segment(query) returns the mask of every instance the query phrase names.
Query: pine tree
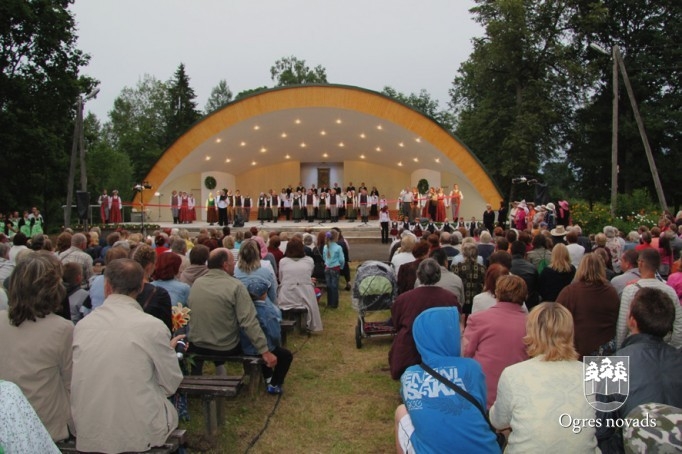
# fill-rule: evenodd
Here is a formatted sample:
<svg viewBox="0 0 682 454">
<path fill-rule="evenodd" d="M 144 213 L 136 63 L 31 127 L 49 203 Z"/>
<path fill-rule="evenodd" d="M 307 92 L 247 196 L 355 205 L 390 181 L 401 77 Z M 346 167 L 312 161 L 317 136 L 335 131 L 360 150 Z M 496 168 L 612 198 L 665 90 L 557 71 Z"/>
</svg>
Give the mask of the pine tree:
<svg viewBox="0 0 682 454">
<path fill-rule="evenodd" d="M 197 110 L 196 95 L 193 88 L 191 88 L 189 77 L 186 73 L 184 64 L 181 62 L 173 77 L 168 83 L 168 115 L 166 135 L 166 147 L 170 145 L 201 117 L 200 112 Z"/>
</svg>

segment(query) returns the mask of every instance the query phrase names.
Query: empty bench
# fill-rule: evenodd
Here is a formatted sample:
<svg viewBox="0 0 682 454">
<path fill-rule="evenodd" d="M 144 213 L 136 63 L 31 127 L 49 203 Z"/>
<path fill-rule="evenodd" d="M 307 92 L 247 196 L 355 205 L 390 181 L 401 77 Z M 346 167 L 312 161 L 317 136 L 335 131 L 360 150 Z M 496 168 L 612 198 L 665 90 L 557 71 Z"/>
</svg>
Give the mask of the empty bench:
<svg viewBox="0 0 682 454">
<path fill-rule="evenodd" d="M 239 392 L 243 383 L 243 376 L 217 376 L 204 375 L 200 376 L 185 376 L 178 389 L 178 393 L 184 393 L 190 396 L 201 396 L 207 436 L 212 438 L 218 436 L 218 430 L 224 423 L 223 400 L 227 397 L 235 397 Z"/>
<path fill-rule="evenodd" d="M 185 437 L 186 431 L 182 429 L 176 429 L 171 434 L 163 445 L 158 447 L 154 447 L 149 450 L 140 452 L 140 454 L 168 454 L 175 453 L 181 446 L 185 444 Z M 76 439 L 72 439 L 55 443 L 62 453 L 80 453 L 76 448 Z M 138 453 L 130 453 L 134 454 Z"/>
<path fill-rule="evenodd" d="M 296 324 L 296 320 L 288 320 L 284 319 L 280 321 L 281 336 L 281 340 L 282 346 L 286 346 L 287 342 L 287 336 L 288 332 L 293 331 Z"/>
</svg>

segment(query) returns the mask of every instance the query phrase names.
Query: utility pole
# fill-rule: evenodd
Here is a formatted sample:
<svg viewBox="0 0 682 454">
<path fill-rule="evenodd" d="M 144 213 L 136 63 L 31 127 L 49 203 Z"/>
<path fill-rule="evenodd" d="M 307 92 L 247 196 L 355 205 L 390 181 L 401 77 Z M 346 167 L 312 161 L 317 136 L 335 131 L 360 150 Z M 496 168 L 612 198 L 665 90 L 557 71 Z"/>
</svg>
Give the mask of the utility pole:
<svg viewBox="0 0 682 454">
<path fill-rule="evenodd" d="M 68 228 L 71 223 L 71 216 L 73 201 L 73 189 L 75 176 L 76 162 L 78 158 L 80 148 L 80 169 L 81 191 L 87 191 L 87 177 L 85 159 L 83 116 L 84 106 L 85 102 L 93 98 L 98 94 L 100 89 L 96 88 L 84 97 L 79 95 L 76 104 L 76 115 L 69 172 L 67 188 L 67 198 L 64 213 L 64 226 Z"/>
<path fill-rule="evenodd" d="M 618 167 L 617 163 L 618 139 L 618 68 L 622 73 L 624 82 L 642 141 L 651 172 L 660 205 L 663 211 L 668 209 L 664 194 L 651 149 L 628 75 L 618 45 L 612 46 L 613 69 L 613 92 L 612 123 L 612 175 L 611 198 L 611 215 L 615 217 L 615 212 L 617 200 L 617 181 Z M 595 50 L 606 55 L 610 55 L 607 51 L 597 44 L 591 42 L 590 47 Z"/>
<path fill-rule="evenodd" d="M 623 78 L 627 92 L 643 144 L 653 179 L 658 198 L 662 211 L 668 210 L 660 179 L 645 129 L 628 75 L 618 47 L 614 45 L 614 54 L 623 75 Z"/>
</svg>

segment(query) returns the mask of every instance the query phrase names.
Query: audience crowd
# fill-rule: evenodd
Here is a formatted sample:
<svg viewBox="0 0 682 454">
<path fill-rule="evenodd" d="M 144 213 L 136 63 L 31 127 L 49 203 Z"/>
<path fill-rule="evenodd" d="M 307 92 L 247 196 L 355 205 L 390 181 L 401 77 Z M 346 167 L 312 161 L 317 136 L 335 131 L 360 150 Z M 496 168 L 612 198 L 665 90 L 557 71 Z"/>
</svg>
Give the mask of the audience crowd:
<svg viewBox="0 0 682 454">
<path fill-rule="evenodd" d="M 588 237 L 571 221 L 568 202 L 536 208 L 521 201 L 502 220 L 465 225 L 443 223 L 423 230 L 412 222 L 411 190 L 402 191 L 399 209 L 408 208 L 403 221 L 391 234 L 388 262 L 396 277 L 398 295 L 391 308 L 390 324 L 396 332 L 388 359 L 392 378 L 400 380 L 403 403 L 395 413 L 396 449 L 400 452 L 444 452 L 455 448 L 474 452 L 533 452 L 548 449 L 577 452 L 621 452 L 661 440 L 645 427 L 623 430 L 613 420 L 636 417 L 649 408 L 667 422 L 682 414 L 682 264 L 681 219 L 662 219 L 658 227 L 622 233 L 610 225 Z M 202 228 L 194 239 L 186 229 L 161 230 L 148 237 L 120 229 L 103 237 L 96 227 L 85 233 L 62 232 L 53 244 L 41 230 L 44 222 L 37 209 L 9 235 L 0 236 L 0 341 L 11 347 L 0 350 L 0 377 L 17 385 L 36 413 L 24 412 L 28 425 L 37 416 L 53 442 L 76 436 L 78 450 L 102 452 L 143 451 L 162 443 L 179 421 L 173 397 L 183 376 L 174 350 L 183 338 L 190 353 L 222 357 L 245 354 L 262 356 L 268 394 L 281 394 L 294 355 L 281 345 L 281 310 L 306 308 L 308 331 L 319 332 L 323 329 L 316 287 L 325 282 L 328 308 L 338 308 L 341 276 L 350 290 L 349 245 L 338 228 L 318 233 L 269 232 L 255 227 L 232 233 L 226 222 L 239 212 L 217 213 L 219 228 Z M 586 400 L 581 359 L 596 356 L 628 356 L 630 377 L 627 402 L 616 411 L 606 413 Z M 357 208 L 363 221 L 371 215 L 375 191 L 378 213 L 385 205 L 374 187 L 370 193 L 363 185 L 358 191 L 362 203 L 315 215 L 337 220 L 343 211 Z M 314 208 L 329 207 L 334 194 L 343 199 L 350 189 L 320 188 Z M 172 308 L 191 308 L 190 330 L 175 329 Z M 308 217 L 306 198 L 283 215 L 298 220 Z M 439 197 L 452 208 L 454 198 L 435 189 L 435 222 L 441 214 Z M 273 205 L 255 203 L 264 220 L 276 218 Z M 598 401 L 611 404 L 621 394 L 597 394 Z M 679 431 L 665 434 L 665 443 L 681 443 Z M 303 188 L 289 188 L 269 198 L 299 194 Z M 572 421 L 596 421 L 583 427 L 564 421 L 566 413 Z M 190 373 L 201 374 L 203 363 L 196 360 Z M 46 444 L 45 436 L 36 436 L 36 443 Z M 226 372 L 218 360 L 215 373 Z M 214 209 L 223 210 L 219 195 Z M 464 196 L 459 191 L 456 210 Z"/>
</svg>

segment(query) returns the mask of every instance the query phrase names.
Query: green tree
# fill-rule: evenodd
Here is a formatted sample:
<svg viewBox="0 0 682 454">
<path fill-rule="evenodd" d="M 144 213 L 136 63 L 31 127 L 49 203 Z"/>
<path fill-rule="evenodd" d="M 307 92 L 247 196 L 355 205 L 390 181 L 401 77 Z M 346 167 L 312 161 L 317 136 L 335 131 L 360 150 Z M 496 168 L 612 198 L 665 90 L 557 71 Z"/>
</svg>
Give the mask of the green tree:
<svg viewBox="0 0 682 454">
<path fill-rule="evenodd" d="M 238 100 L 247 96 L 249 96 L 255 94 L 259 92 L 264 91 L 269 89 L 270 88 L 266 86 L 262 86 L 260 87 L 256 87 L 258 88 L 244 90 L 240 92 L 236 95 L 235 100 Z"/>
<path fill-rule="evenodd" d="M 132 189 L 134 185 L 132 164 L 129 156 L 123 152 L 116 149 L 113 144 L 111 132 L 109 125 L 102 126 L 94 114 L 89 113 L 84 120 L 84 137 L 87 154 L 88 189 L 91 195 L 91 203 L 95 202 L 98 194 L 105 188 L 110 192 L 114 189 L 118 189 L 121 197 L 124 201 L 130 199 L 132 195 Z"/>
<path fill-rule="evenodd" d="M 577 89 L 587 72 L 579 63 L 579 55 L 571 44 L 575 38 L 573 30 L 577 11 L 573 1 L 535 2 L 523 0 L 476 0 L 477 6 L 471 9 L 474 19 L 485 28 L 485 37 L 474 39 L 474 49 L 468 60 L 461 65 L 450 92 L 452 100 L 451 105 L 458 115 L 456 133 L 476 154 L 503 190 L 507 193 L 513 177 L 520 175 L 537 175 L 541 163 L 552 158 L 565 147 L 567 134 L 572 124 L 572 110 L 580 100 L 581 90 Z"/>
<path fill-rule="evenodd" d="M 680 151 L 682 144 L 682 71 L 679 43 L 682 38 L 682 3 L 674 0 L 644 0 L 639 2 L 613 1 L 601 6 L 590 4 L 588 8 L 605 9 L 605 13 L 597 14 L 587 9 L 593 20 L 582 24 L 581 34 L 586 42 L 594 42 L 609 50 L 614 44 L 619 46 L 636 97 L 669 205 L 677 207 L 682 203 L 682 174 L 679 170 Z M 609 200 L 611 149 L 612 59 L 608 56 L 587 48 L 585 62 L 600 69 L 600 76 L 593 88 L 593 94 L 580 112 L 581 119 L 575 135 L 570 142 L 569 157 L 586 176 L 583 183 L 591 187 L 589 198 L 604 201 Z M 620 193 L 631 194 L 636 188 L 648 188 L 650 194 L 655 194 L 652 178 L 627 94 L 621 76 L 619 86 L 618 188 Z"/>
<path fill-rule="evenodd" d="M 213 88 L 205 106 L 205 114 L 209 114 L 221 108 L 232 100 L 233 96 L 232 92 L 227 84 L 225 79 L 219 81 L 218 85 Z"/>
<path fill-rule="evenodd" d="M 110 148 L 129 156 L 133 171 L 132 176 L 135 181 L 140 182 L 168 146 L 168 132 L 167 121 L 171 116 L 168 112 L 168 91 L 167 84 L 149 75 L 145 75 L 137 84 L 135 88 L 125 87 L 115 100 L 113 109 L 109 113 L 109 122 L 104 125 L 102 133 L 106 135 Z"/>
<path fill-rule="evenodd" d="M 319 65 L 312 69 L 307 66 L 305 60 L 293 56 L 288 57 L 284 57 L 276 61 L 270 70 L 272 80 L 276 82 L 276 86 L 282 86 L 317 83 L 322 84 L 328 83 L 326 73 L 326 69 Z"/>
<path fill-rule="evenodd" d="M 454 129 L 454 123 L 455 119 L 453 114 L 446 110 L 441 110 L 439 104 L 438 100 L 433 99 L 427 90 L 423 89 L 418 93 L 413 93 L 406 95 L 387 85 L 382 91 L 382 94 L 389 96 L 420 111 L 424 114 L 430 117 L 436 121 L 447 130 L 452 132 Z"/>
<path fill-rule="evenodd" d="M 168 94 L 168 113 L 166 137 L 166 146 L 168 146 L 198 120 L 201 116 L 200 112 L 197 110 L 196 95 L 193 88 L 189 84 L 189 77 L 186 73 L 184 64 L 181 62 L 173 77 L 167 84 Z"/>
<path fill-rule="evenodd" d="M 54 227 L 61 224 L 62 212 L 60 205 L 64 203 L 66 192 L 65 180 L 67 176 L 75 111 L 75 102 L 79 94 L 88 92 L 97 84 L 94 80 L 79 76 L 80 69 L 87 64 L 89 57 L 76 48 L 75 21 L 68 7 L 72 2 L 68 0 L 58 2 L 47 0 L 6 0 L 0 3 L 0 135 L 3 163 L 0 167 L 0 192 L 3 196 L 3 209 L 24 209 L 34 205 L 40 206 L 49 224 Z"/>
</svg>

